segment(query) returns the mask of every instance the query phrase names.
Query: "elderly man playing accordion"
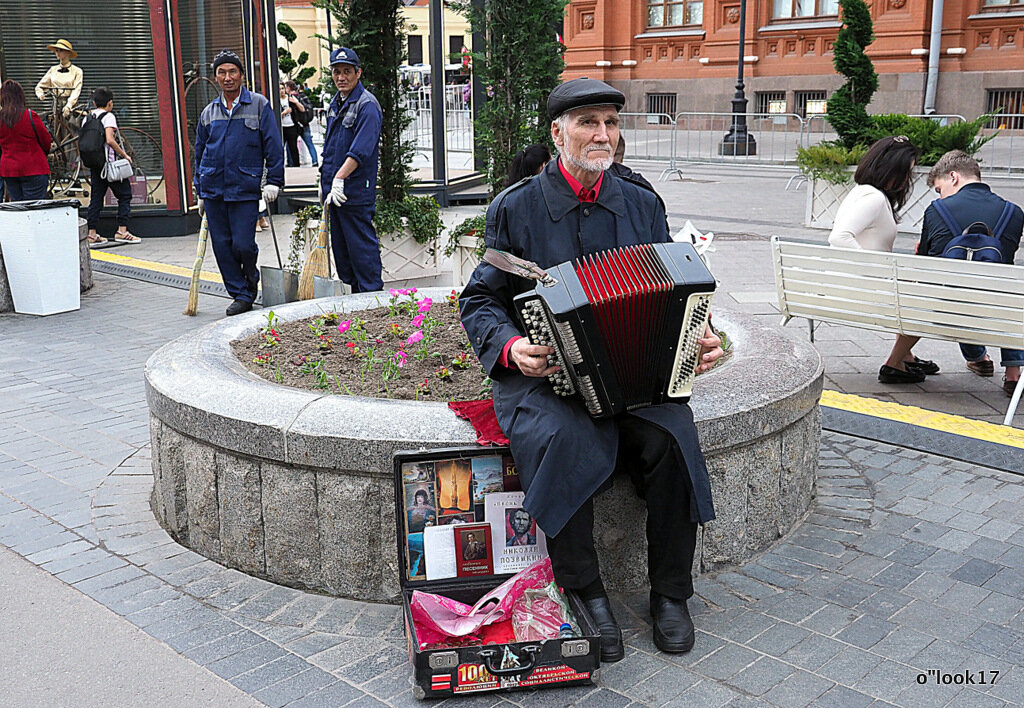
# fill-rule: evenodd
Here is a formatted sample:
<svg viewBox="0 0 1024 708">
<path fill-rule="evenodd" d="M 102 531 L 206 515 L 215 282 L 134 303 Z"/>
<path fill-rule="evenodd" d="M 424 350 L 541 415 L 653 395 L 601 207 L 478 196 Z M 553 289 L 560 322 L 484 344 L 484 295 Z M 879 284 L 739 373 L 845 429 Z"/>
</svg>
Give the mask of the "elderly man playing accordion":
<svg viewBox="0 0 1024 708">
<path fill-rule="evenodd" d="M 460 298 L 463 323 L 482 364 L 492 378 L 496 417 L 510 444 L 526 494 L 524 506 L 546 534 L 556 581 L 562 586 L 579 592 L 601 631 L 601 661 L 614 662 L 624 657 L 622 638 L 601 579 L 593 537 L 593 495 L 609 487 L 617 461 L 623 464 L 648 508 L 647 536 L 654 642 L 664 652 L 685 652 L 693 647 L 694 630 L 685 601 L 693 594 L 692 570 L 697 526 L 715 518 L 709 480 L 690 408 L 686 403 L 661 403 L 606 418 L 591 418 L 580 399 L 558 397 L 545 377 L 555 371 L 546 358 L 553 350 L 524 339 L 513 313 L 513 298 L 534 285 L 484 262 L 476 270 Z M 600 81 L 583 78 L 565 82 L 553 91 L 547 104 L 553 140 L 560 153 L 540 174 L 509 187 L 492 202 L 486 215 L 486 245 L 534 262 L 544 268 L 617 247 L 670 241 L 664 203 L 649 186 L 608 172 L 619 137 L 619 112 L 625 103 L 623 93 Z M 718 338 L 708 326 L 701 338 L 697 372 L 709 370 L 723 354 Z"/>
</svg>

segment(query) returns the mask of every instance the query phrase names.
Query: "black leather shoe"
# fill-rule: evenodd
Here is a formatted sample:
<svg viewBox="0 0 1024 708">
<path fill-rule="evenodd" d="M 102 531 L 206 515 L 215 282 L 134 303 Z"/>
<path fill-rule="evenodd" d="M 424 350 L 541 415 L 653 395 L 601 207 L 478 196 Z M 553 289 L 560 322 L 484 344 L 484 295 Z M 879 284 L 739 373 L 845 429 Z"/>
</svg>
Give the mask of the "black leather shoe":
<svg viewBox="0 0 1024 708">
<path fill-rule="evenodd" d="M 692 649 L 695 639 L 694 626 L 688 611 L 686 600 L 679 600 L 666 597 L 652 591 L 650 601 L 650 608 L 653 621 L 653 637 L 654 643 L 659 650 L 670 653 L 679 653 L 686 652 Z"/>
<path fill-rule="evenodd" d="M 603 596 L 584 601 L 584 605 L 594 620 L 601 636 L 601 650 L 600 661 L 606 663 L 611 663 L 619 661 L 624 658 L 624 649 L 621 632 L 612 612 L 608 596 Z"/>
<path fill-rule="evenodd" d="M 907 371 L 925 374 L 928 375 L 937 375 L 940 371 L 940 367 L 933 361 L 920 359 L 915 356 L 914 361 L 903 362 Z"/>
<path fill-rule="evenodd" d="M 236 299 L 226 308 L 226 316 L 232 316 L 250 311 L 254 308 L 252 303 Z"/>
<path fill-rule="evenodd" d="M 925 374 L 914 370 L 913 372 L 908 366 L 906 372 L 887 365 L 882 365 L 879 371 L 878 378 L 879 382 L 887 384 L 906 384 L 923 382 L 926 378 Z"/>
</svg>

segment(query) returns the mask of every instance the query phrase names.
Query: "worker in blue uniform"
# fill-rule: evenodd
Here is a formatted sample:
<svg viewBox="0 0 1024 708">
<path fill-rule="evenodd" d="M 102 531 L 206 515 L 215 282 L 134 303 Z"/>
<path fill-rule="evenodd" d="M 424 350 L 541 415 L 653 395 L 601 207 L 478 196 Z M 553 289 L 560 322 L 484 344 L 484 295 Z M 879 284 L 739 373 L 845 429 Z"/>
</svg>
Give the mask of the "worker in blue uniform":
<svg viewBox="0 0 1024 708">
<path fill-rule="evenodd" d="M 352 49 L 342 47 L 332 51 L 330 57 L 332 78 L 338 90 L 328 109 L 327 124 L 322 157 L 321 190 L 325 210 L 329 213 L 332 248 L 339 277 L 356 292 L 378 291 L 383 288 L 380 248 L 373 222 L 379 151 L 378 147 L 383 117 L 378 99 L 361 84 L 362 69 L 358 55 Z"/>
<path fill-rule="evenodd" d="M 229 316 L 249 311 L 257 294 L 259 275 L 255 234 L 261 196 L 268 203 L 275 201 L 284 182 L 283 144 L 280 129 L 267 97 L 249 91 L 244 85 L 244 71 L 238 55 L 225 48 L 214 58 L 213 67 L 215 79 L 221 91 L 220 96 L 205 107 L 199 119 L 195 148 L 194 184 L 201 214 L 205 213 L 214 254 L 227 292 L 234 299 L 225 312 Z M 260 187 L 265 165 L 267 170 L 266 186 Z"/>
</svg>

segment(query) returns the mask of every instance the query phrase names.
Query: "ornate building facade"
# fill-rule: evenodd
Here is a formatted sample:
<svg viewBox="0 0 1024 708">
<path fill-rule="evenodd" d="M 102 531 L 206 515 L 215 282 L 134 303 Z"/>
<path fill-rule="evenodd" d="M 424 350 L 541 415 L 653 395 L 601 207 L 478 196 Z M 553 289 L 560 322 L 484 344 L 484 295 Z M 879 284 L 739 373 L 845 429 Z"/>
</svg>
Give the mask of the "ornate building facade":
<svg viewBox="0 0 1024 708">
<path fill-rule="evenodd" d="M 627 94 L 627 110 L 638 112 L 730 111 L 738 64 L 740 0 L 570 0 L 565 20 L 566 78 L 589 76 L 611 82 Z M 879 87 L 869 111 L 923 113 L 935 3 L 941 3 L 941 38 L 935 112 L 972 117 L 1001 106 L 1004 113 L 1024 113 L 1024 0 L 868 0 L 877 39 L 867 48 L 879 77 Z M 832 67 L 832 45 L 841 26 L 837 0 L 747 0 L 744 59 L 746 92 L 751 112 L 812 114 L 824 110 L 824 101 L 844 80 Z"/>
</svg>

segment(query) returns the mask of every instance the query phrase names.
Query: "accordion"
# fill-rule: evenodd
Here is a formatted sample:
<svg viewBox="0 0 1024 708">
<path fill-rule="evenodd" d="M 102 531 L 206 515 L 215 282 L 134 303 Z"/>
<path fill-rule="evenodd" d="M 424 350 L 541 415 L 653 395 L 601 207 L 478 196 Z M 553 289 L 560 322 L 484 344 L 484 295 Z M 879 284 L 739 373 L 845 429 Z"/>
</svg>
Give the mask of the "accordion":
<svg viewBox="0 0 1024 708">
<path fill-rule="evenodd" d="M 555 349 L 548 362 L 562 369 L 548 377 L 557 395 L 581 396 L 591 417 L 600 418 L 667 401 L 685 402 L 689 399 L 699 355 L 698 338 L 704 334 L 716 281 L 690 243 L 659 243 L 623 247 L 594 254 L 547 269 L 552 280 L 514 298 L 514 306 L 530 342 Z"/>
</svg>

